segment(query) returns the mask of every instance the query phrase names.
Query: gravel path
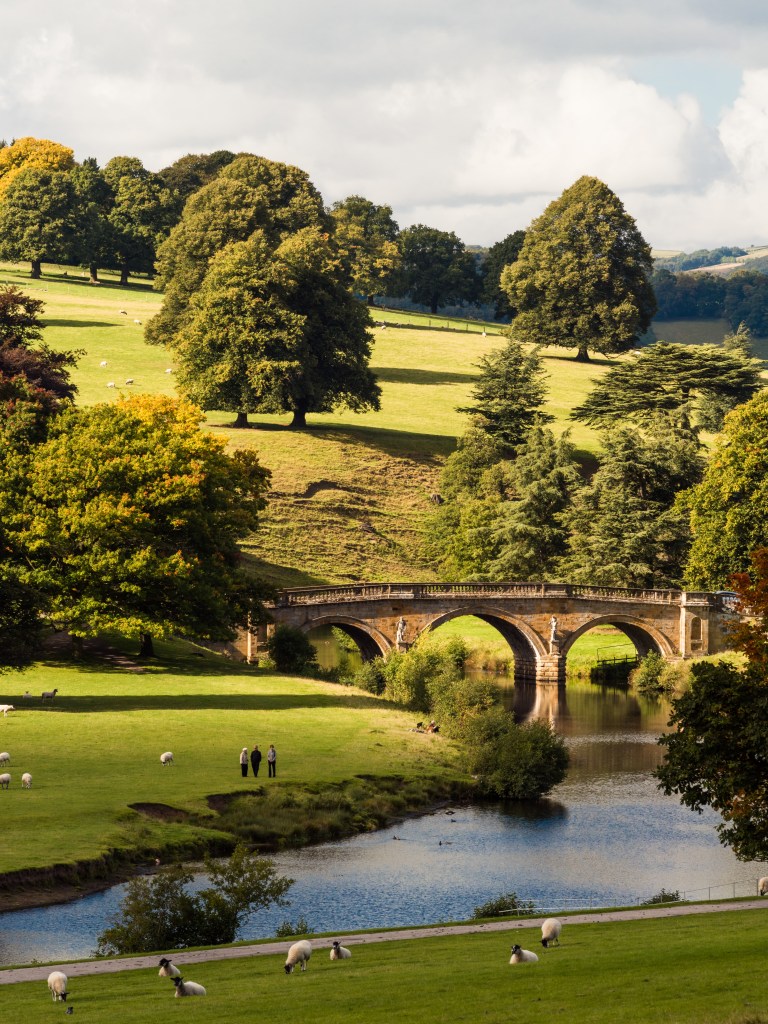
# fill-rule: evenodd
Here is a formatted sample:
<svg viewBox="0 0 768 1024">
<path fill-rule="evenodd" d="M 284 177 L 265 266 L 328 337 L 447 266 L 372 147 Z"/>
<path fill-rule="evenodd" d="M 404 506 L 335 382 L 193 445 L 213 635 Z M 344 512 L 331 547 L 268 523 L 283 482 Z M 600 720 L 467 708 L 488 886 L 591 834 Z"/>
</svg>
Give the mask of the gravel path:
<svg viewBox="0 0 768 1024">
<path fill-rule="evenodd" d="M 9 969 L 0 969 L 0 985 L 31 981 L 46 980 L 51 970 L 61 970 L 71 978 L 80 976 L 106 974 L 138 969 L 157 968 L 160 953 L 149 956 L 141 956 Z M 568 926 L 584 923 L 609 922 L 679 916 L 728 911 L 758 910 L 768 908 L 768 900 L 754 900 L 736 903 L 731 901 L 700 904 L 682 904 L 595 913 L 589 912 L 571 915 L 564 919 Z M 482 924 L 466 924 L 336 936 L 343 944 L 358 945 L 441 936 L 491 932 L 507 932 L 521 929 L 540 928 L 543 918 L 521 920 L 507 920 Z M 170 955 L 179 957 L 179 966 L 203 962 L 257 956 L 285 954 L 290 943 L 287 938 L 279 941 L 232 947 L 222 947 L 198 951 L 176 950 Z M 329 948 L 333 939 L 327 938 L 316 941 L 319 948 Z"/>
</svg>

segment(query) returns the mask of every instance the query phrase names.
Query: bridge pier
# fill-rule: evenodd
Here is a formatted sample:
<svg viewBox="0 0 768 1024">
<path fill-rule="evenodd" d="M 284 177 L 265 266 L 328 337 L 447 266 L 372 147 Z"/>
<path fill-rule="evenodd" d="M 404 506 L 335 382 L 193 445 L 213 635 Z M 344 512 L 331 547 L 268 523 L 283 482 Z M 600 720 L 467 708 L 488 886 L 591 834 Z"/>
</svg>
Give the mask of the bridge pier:
<svg viewBox="0 0 768 1024">
<path fill-rule="evenodd" d="M 557 644 L 557 649 L 548 654 L 539 656 L 535 680 L 536 685 L 541 687 L 556 686 L 564 686 L 566 681 L 566 657 L 561 653 Z"/>
</svg>

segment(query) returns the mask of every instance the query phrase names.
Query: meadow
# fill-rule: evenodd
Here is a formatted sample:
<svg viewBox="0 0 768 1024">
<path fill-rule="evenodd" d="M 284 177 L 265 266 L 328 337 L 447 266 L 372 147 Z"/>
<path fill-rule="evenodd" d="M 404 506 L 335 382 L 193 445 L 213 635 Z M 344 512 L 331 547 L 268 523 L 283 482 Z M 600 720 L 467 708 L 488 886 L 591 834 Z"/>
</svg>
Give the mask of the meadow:
<svg viewBox="0 0 768 1024">
<path fill-rule="evenodd" d="M 748 1024 L 766 1021 L 768 998 L 761 985 L 766 933 L 765 914 L 754 910 L 685 917 L 565 925 L 560 947 L 541 950 L 538 929 L 425 938 L 356 945 L 351 937 L 352 960 L 334 963 L 327 956 L 331 940 L 311 936 L 315 950 L 306 972 L 286 976 L 283 971 L 284 954 L 194 964 L 184 974 L 207 988 L 207 997 L 181 1001 L 174 999 L 169 980 L 157 978 L 157 968 L 70 979 L 73 1012 L 96 1024 L 113 1020 L 117 1011 L 123 1024 L 164 1024 L 170 1019 L 236 1024 L 253 1013 L 263 1020 L 290 1019 L 309 1024 L 335 1024 L 363 1020 L 368 1024 L 419 1024 L 423 1021 L 443 1021 L 530 1024 L 561 1019 L 573 1024 Z M 52 1019 L 62 1015 L 61 1004 L 52 1004 L 44 981 L 3 986 L 2 997 L 5 1019 L 22 1022 Z M 507 962 L 512 941 L 539 952 L 539 964 L 511 966 Z M 183 966 L 183 952 L 174 959 Z"/>
</svg>

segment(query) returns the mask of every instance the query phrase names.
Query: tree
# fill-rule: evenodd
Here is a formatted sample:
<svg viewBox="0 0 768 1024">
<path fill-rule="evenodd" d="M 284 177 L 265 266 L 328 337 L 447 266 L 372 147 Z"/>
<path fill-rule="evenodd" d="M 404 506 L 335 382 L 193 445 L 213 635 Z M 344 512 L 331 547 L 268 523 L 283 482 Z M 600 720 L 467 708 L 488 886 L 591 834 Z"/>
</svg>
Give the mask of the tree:
<svg viewBox="0 0 768 1024">
<path fill-rule="evenodd" d="M 42 262 L 75 262 L 78 218 L 78 204 L 72 176 L 69 171 L 30 167 L 24 167 L 16 174 L 0 195 L 0 257 L 9 260 L 18 261 L 25 260 L 31 262 L 31 278 L 36 279 L 42 275 Z"/>
<path fill-rule="evenodd" d="M 138 158 L 115 157 L 106 164 L 102 175 L 113 193 L 107 217 L 111 231 L 111 247 L 114 260 L 121 273 L 120 284 L 127 285 L 130 272 L 153 273 L 158 244 L 167 236 L 175 219 L 175 206 L 172 194 L 160 176 L 146 170 Z"/>
<path fill-rule="evenodd" d="M 26 581 L 45 595 L 47 615 L 59 628 L 67 628 L 76 640 L 111 629 L 142 639 L 142 654 L 152 654 L 152 635 L 179 634 L 211 639 L 230 639 L 249 614 L 257 622 L 265 587 L 243 573 L 236 541 L 257 527 L 269 475 L 249 451 L 226 456 L 224 442 L 198 428 L 202 413 L 190 404 L 160 397 L 138 396 L 115 403 L 64 412 L 50 428 L 48 439 L 12 460 L 0 498 L 0 516 L 9 507 L 13 524 L 10 543 L 25 555 Z"/>
<path fill-rule="evenodd" d="M 468 755 L 468 768 L 477 779 L 481 791 L 501 799 L 537 799 L 545 795 L 566 778 L 569 756 L 563 739 L 556 734 L 549 723 L 544 721 L 533 721 L 517 726 L 512 715 L 500 706 L 468 719 L 464 734 Z"/>
<path fill-rule="evenodd" d="M 482 357 L 479 362 L 480 376 L 473 389 L 472 398 L 476 404 L 457 410 L 481 417 L 483 427 L 506 447 L 513 448 L 520 444 L 533 423 L 550 421 L 552 417 L 541 412 L 547 393 L 546 379 L 548 375 L 543 367 L 538 348 L 528 350 L 510 337 L 504 347 Z"/>
<path fill-rule="evenodd" d="M 525 237 L 525 231 L 519 230 L 510 234 L 490 247 L 481 268 L 482 282 L 481 298 L 485 302 L 494 306 L 496 319 L 510 319 L 515 312 L 510 304 L 506 292 L 502 290 L 500 282 L 502 271 L 518 259 Z"/>
<path fill-rule="evenodd" d="M 616 195 L 597 178 L 583 176 L 560 195 L 529 228 L 517 261 L 502 272 L 501 285 L 517 314 L 514 321 L 514 335 L 520 341 L 577 348 L 577 360 L 588 360 L 590 351 L 609 353 L 630 350 L 649 327 L 656 305 L 650 281 L 652 262 L 650 249 Z"/>
<path fill-rule="evenodd" d="M 194 875 L 179 864 L 150 877 L 135 877 L 129 883 L 119 911 L 108 928 L 99 937 L 98 955 L 103 956 L 228 943 L 234 942 L 239 928 L 250 914 L 274 904 L 286 906 L 285 894 L 293 884 L 292 879 L 278 875 L 272 861 L 248 852 L 243 844 L 239 844 L 227 862 L 221 863 L 206 855 L 205 868 L 211 885 L 196 892 L 189 891 Z"/>
<path fill-rule="evenodd" d="M 13 181 L 20 171 L 27 169 L 33 169 L 45 171 L 68 171 L 74 167 L 74 155 L 72 149 L 50 140 L 31 137 L 24 137 L 15 141 L 9 146 L 0 146 L 0 196 Z"/>
<path fill-rule="evenodd" d="M 360 196 L 350 196 L 345 200 L 334 203 L 331 214 L 335 223 L 336 239 L 355 291 L 366 296 L 369 307 L 373 306 L 376 295 L 384 292 L 400 264 L 400 254 L 397 242 L 399 228 L 392 216 L 391 206 L 375 204 Z"/>
<path fill-rule="evenodd" d="M 212 258 L 229 244 L 248 240 L 256 231 L 262 231 L 271 245 L 276 248 L 286 235 L 307 227 L 330 228 L 330 222 L 324 210 L 321 197 L 303 170 L 255 156 L 241 156 L 221 170 L 217 177 L 192 195 L 186 204 L 180 220 L 158 250 L 156 287 L 164 292 L 162 309 L 148 324 L 146 335 L 148 342 L 174 347 L 179 333 L 191 314 L 190 301 L 202 284 Z"/>
<path fill-rule="evenodd" d="M 751 552 L 768 545 L 768 414 L 768 394 L 764 390 L 726 416 L 723 434 L 716 440 L 702 480 L 681 497 L 680 505 L 689 514 L 693 540 L 685 574 L 686 584 L 692 588 L 714 590 L 725 587 L 732 572 L 746 571 L 749 566 Z"/>
<path fill-rule="evenodd" d="M 476 295 L 478 282 L 474 258 L 466 249 L 463 242 L 452 232 L 446 232 L 418 224 L 401 232 L 398 240 L 401 256 L 401 263 L 399 293 L 409 295 L 414 302 L 428 305 L 432 313 L 436 314 L 439 306 L 451 302 L 459 303 L 470 300 Z"/>
<path fill-rule="evenodd" d="M 98 269 L 115 261 L 115 255 L 112 247 L 113 237 L 109 216 L 113 203 L 113 195 L 110 187 L 94 158 L 87 158 L 83 163 L 75 166 L 71 172 L 78 214 L 76 229 L 75 250 L 77 262 L 89 268 L 90 283 L 98 283 Z"/>
<path fill-rule="evenodd" d="M 177 215 L 180 215 L 186 201 L 194 192 L 215 178 L 222 169 L 227 166 L 236 158 L 235 154 L 227 150 L 219 150 L 208 154 L 188 154 L 178 159 L 172 164 L 158 172 L 167 187 L 175 196 Z"/>
<path fill-rule="evenodd" d="M 742 321 L 756 334 L 762 336 L 768 335 L 768 275 L 756 271 L 746 269 L 733 275 L 727 280 L 724 313 L 725 317 L 734 329 Z"/>
<path fill-rule="evenodd" d="M 367 310 L 348 292 L 346 276 L 330 239 L 315 228 L 306 228 L 289 235 L 274 248 L 263 231 L 255 231 L 247 241 L 231 243 L 214 255 L 198 292 L 191 300 L 188 318 L 176 337 L 175 348 L 179 361 L 177 378 L 182 391 L 205 409 L 215 408 L 238 412 L 237 426 L 246 426 L 248 411 L 293 412 L 292 426 L 305 427 L 308 412 L 324 412 L 342 404 L 357 411 L 378 407 L 379 389 L 368 366 L 372 341 Z"/>
<path fill-rule="evenodd" d="M 713 345 L 688 345 L 657 342 L 612 367 L 596 384 L 583 404 L 573 409 L 572 417 L 604 428 L 630 419 L 639 424 L 651 421 L 660 414 L 668 416 L 673 424 L 684 430 L 705 428 L 719 430 L 726 412 L 749 399 L 763 386 L 761 378 L 762 363 L 735 350 Z"/>
</svg>

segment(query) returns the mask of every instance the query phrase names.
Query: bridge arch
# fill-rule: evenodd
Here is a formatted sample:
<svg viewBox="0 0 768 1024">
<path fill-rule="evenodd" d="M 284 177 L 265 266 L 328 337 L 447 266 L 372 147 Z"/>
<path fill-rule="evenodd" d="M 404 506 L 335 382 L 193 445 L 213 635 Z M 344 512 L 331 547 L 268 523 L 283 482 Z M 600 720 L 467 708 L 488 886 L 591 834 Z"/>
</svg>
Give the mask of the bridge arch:
<svg viewBox="0 0 768 1024">
<path fill-rule="evenodd" d="M 652 651 L 666 658 L 675 658 L 678 654 L 675 644 L 662 632 L 642 619 L 620 613 L 598 616 L 568 634 L 561 644 L 561 653 L 563 658 L 567 657 L 568 651 L 578 638 L 596 626 L 603 625 L 610 625 L 622 631 L 633 644 L 640 658 Z"/>
<path fill-rule="evenodd" d="M 441 625 L 455 618 L 466 616 L 475 617 L 494 627 L 506 641 L 514 655 L 514 684 L 528 684 L 537 682 L 540 661 L 548 652 L 542 637 L 523 619 L 493 607 L 472 605 L 458 607 L 435 617 L 422 628 L 421 633 L 435 630 Z"/>
<path fill-rule="evenodd" d="M 329 614 L 313 619 L 301 627 L 303 632 L 309 633 L 316 628 L 324 626 L 336 627 L 344 632 L 356 644 L 364 662 L 370 661 L 377 657 L 385 657 L 392 647 L 391 641 L 378 629 L 365 621 L 341 614 Z"/>
</svg>

